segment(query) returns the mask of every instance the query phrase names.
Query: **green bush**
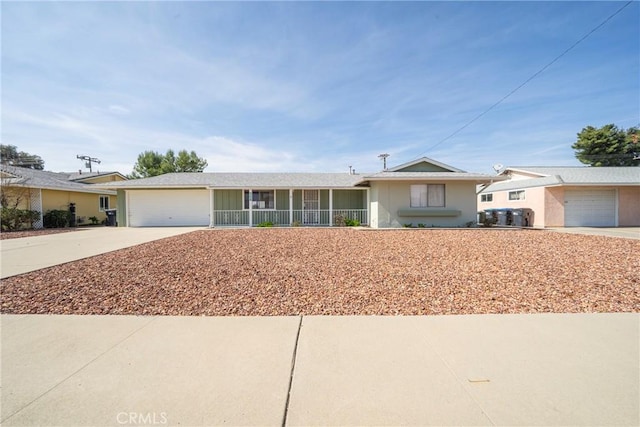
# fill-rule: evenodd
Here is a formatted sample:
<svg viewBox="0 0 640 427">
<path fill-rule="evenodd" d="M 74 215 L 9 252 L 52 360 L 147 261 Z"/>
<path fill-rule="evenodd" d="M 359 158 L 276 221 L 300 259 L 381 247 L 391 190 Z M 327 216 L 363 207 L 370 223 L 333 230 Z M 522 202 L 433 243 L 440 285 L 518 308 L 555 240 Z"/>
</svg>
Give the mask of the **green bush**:
<svg viewBox="0 0 640 427">
<path fill-rule="evenodd" d="M 356 219 L 351 219 L 341 214 L 338 214 L 334 216 L 334 224 L 337 226 L 360 226 L 360 221 Z"/>
<path fill-rule="evenodd" d="M 360 221 L 356 219 L 351 219 L 347 218 L 344 220 L 345 226 L 349 226 L 354 227 L 360 226 Z"/>
<path fill-rule="evenodd" d="M 273 222 L 269 221 L 265 221 L 258 224 L 257 227 L 272 227 L 274 226 Z"/>
<path fill-rule="evenodd" d="M 68 227 L 70 222 L 71 215 L 69 211 L 63 210 L 50 210 L 45 213 L 43 217 L 44 227 L 47 228 L 61 228 Z"/>
<path fill-rule="evenodd" d="M 91 222 L 92 225 L 98 225 L 99 223 L 99 221 L 97 217 L 95 216 L 93 216 L 88 218 Z"/>
<path fill-rule="evenodd" d="M 13 231 L 33 227 L 33 223 L 39 219 L 40 214 L 38 211 L 18 209 L 16 208 L 2 207 L 0 214 L 0 226 L 3 231 Z"/>
</svg>

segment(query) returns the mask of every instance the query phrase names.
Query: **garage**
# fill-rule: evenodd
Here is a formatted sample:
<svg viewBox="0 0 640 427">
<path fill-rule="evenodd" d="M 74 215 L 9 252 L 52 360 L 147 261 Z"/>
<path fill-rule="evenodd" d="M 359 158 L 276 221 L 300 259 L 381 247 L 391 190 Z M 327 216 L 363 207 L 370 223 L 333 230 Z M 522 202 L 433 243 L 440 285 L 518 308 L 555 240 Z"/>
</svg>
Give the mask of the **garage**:
<svg viewBox="0 0 640 427">
<path fill-rule="evenodd" d="M 210 200 L 209 191 L 205 189 L 182 189 L 178 190 L 127 190 L 128 225 L 134 227 L 173 226 L 209 226 L 209 208 Z"/>
<path fill-rule="evenodd" d="M 617 227 L 616 215 L 616 191 L 605 189 L 586 189 L 584 190 L 565 190 L 564 204 L 565 226 Z"/>
</svg>

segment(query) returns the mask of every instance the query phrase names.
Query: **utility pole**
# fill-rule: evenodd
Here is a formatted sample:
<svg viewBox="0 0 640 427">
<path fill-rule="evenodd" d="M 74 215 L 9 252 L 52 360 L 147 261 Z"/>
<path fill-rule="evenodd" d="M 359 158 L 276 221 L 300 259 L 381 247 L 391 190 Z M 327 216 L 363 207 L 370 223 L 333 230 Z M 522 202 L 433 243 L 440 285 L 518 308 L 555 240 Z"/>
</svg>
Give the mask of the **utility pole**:
<svg viewBox="0 0 640 427">
<path fill-rule="evenodd" d="M 383 153 L 383 154 L 378 155 L 378 158 L 383 160 L 383 170 L 387 171 L 386 159 L 391 155 L 387 153 Z"/>
<path fill-rule="evenodd" d="M 77 159 L 80 159 L 85 161 L 85 167 L 89 169 L 90 172 L 92 172 L 92 163 L 95 163 L 100 164 L 101 162 L 99 159 L 84 155 L 77 155 Z"/>
</svg>

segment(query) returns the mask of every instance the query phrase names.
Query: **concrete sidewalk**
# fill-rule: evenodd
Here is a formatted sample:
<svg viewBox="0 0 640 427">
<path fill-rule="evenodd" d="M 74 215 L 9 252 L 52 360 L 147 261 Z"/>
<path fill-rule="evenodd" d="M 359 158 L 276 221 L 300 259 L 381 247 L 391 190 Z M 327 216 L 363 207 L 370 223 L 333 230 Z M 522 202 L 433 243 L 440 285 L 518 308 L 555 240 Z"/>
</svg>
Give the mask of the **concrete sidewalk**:
<svg viewBox="0 0 640 427">
<path fill-rule="evenodd" d="M 610 314 L 565 314 L 387 317 L 169 317 L 1 315 L 0 319 L 2 342 L 2 425 L 196 425 L 567 425 L 636 425 L 640 423 L 639 359 L 640 315 L 636 313 Z"/>
<path fill-rule="evenodd" d="M 141 228 L 96 227 L 83 229 L 73 232 L 46 235 L 14 239 L 0 240 L 0 279 L 60 264 L 85 258 L 159 239 L 186 233 L 202 228 L 187 227 Z"/>
</svg>

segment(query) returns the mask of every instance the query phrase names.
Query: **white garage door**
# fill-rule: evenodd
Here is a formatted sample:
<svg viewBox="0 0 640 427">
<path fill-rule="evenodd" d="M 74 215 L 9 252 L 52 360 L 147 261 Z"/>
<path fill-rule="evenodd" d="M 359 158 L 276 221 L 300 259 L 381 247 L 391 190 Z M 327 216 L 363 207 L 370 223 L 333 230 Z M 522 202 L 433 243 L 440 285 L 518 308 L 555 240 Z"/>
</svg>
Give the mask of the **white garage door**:
<svg viewBox="0 0 640 427">
<path fill-rule="evenodd" d="M 565 193 L 565 226 L 592 226 L 611 227 L 616 226 L 616 194 L 615 190 L 567 190 Z"/>
<path fill-rule="evenodd" d="M 128 192 L 128 206 L 129 218 L 128 225 L 134 227 L 157 226 L 209 226 L 209 190 L 196 190 L 186 189 L 184 190 L 133 190 Z"/>
</svg>

